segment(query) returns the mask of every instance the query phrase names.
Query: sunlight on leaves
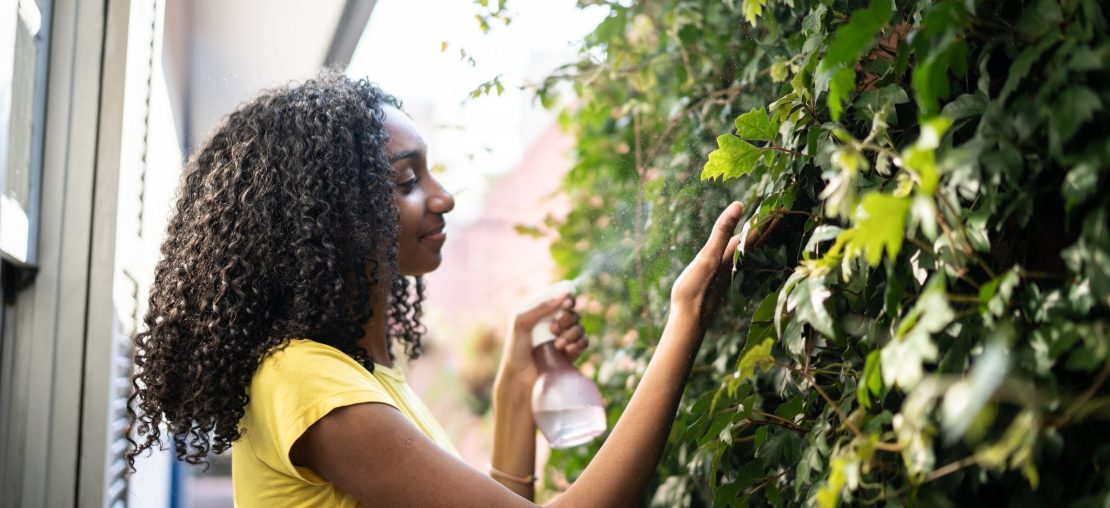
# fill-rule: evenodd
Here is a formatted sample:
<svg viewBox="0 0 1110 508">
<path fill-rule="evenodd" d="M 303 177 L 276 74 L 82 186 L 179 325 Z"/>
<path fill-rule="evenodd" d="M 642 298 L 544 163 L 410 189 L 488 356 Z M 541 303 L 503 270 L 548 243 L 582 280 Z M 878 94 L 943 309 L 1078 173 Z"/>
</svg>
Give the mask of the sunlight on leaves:
<svg viewBox="0 0 1110 508">
<path fill-rule="evenodd" d="M 720 177 L 725 180 L 734 179 L 752 172 L 755 168 L 762 154 L 761 150 L 731 134 L 726 134 L 717 137 L 719 148 L 711 152 L 701 174 L 701 179 L 705 180 Z"/>
<path fill-rule="evenodd" d="M 863 198 L 855 217 L 856 226 L 842 234 L 839 241 L 844 243 L 845 255 L 850 258 L 861 253 L 870 265 L 876 266 L 882 258 L 884 251 L 891 259 L 898 255 L 904 238 L 906 219 L 911 203 L 911 199 L 876 193 L 871 193 Z"/>
</svg>

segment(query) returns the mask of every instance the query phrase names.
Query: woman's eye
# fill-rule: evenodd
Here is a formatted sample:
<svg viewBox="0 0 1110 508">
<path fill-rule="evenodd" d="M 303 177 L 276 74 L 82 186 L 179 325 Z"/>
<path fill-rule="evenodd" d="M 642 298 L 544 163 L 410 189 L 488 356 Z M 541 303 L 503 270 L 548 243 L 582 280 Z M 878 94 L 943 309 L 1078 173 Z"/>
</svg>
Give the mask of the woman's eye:
<svg viewBox="0 0 1110 508">
<path fill-rule="evenodd" d="M 408 180 L 401 185 L 402 191 L 407 194 L 413 191 L 416 187 L 419 180 L 418 176 Z"/>
</svg>

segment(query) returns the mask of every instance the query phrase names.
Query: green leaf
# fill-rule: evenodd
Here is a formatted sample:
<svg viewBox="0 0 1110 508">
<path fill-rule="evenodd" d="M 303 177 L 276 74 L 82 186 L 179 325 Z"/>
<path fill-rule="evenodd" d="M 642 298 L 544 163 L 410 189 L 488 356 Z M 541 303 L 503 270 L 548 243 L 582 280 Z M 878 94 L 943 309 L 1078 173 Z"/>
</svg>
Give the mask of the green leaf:
<svg viewBox="0 0 1110 508">
<path fill-rule="evenodd" d="M 788 68 L 786 63 L 782 61 L 775 61 L 770 68 L 770 76 L 775 83 L 779 83 L 785 81 L 788 76 Z"/>
<path fill-rule="evenodd" d="M 928 117 L 939 113 L 938 101 L 946 98 L 950 91 L 948 72 L 953 68 L 966 70 L 966 64 L 968 49 L 966 42 L 953 36 L 947 38 L 938 49 L 930 52 L 914 69 L 912 77 L 912 84 L 920 111 L 921 117 Z"/>
<path fill-rule="evenodd" d="M 967 432 L 975 418 L 987 403 L 1006 375 L 1009 365 L 1009 358 L 1005 346 L 1001 341 L 995 340 L 987 345 L 984 352 L 976 360 L 969 376 L 955 383 L 946 391 L 942 405 L 941 420 L 945 433 L 945 442 L 949 444 L 953 443 Z"/>
<path fill-rule="evenodd" d="M 776 337 L 774 322 L 775 309 L 778 296 L 778 292 L 770 292 L 762 301 L 752 316 L 750 325 L 743 353 L 761 343 L 766 339 Z"/>
<path fill-rule="evenodd" d="M 832 78 L 829 82 L 828 105 L 832 119 L 839 122 L 840 116 L 844 109 L 843 105 L 855 88 L 855 72 L 853 68 L 849 67 L 843 67 L 833 74 Z"/>
<path fill-rule="evenodd" d="M 1052 29 L 1064 20 L 1059 0 L 1037 0 L 1032 6 L 1023 10 L 1022 14 L 1015 27 L 1018 32 L 1028 37 L 1033 38 L 1037 37 Z"/>
<path fill-rule="evenodd" d="M 1085 327 L 1088 332 L 1080 334 L 1081 344 L 1072 350 L 1065 365 L 1070 370 L 1091 371 L 1104 365 L 1107 357 L 1110 356 L 1110 334 L 1107 334 L 1104 327 L 1089 327 Z"/>
<path fill-rule="evenodd" d="M 838 505 L 841 493 L 847 481 L 845 470 L 845 460 L 839 457 L 832 460 L 830 474 L 824 486 L 817 492 L 816 497 L 817 506 L 821 508 L 834 508 Z"/>
<path fill-rule="evenodd" d="M 806 397 L 799 395 L 792 398 L 778 406 L 775 410 L 775 415 L 788 420 L 793 420 L 795 416 L 802 413 L 804 404 Z"/>
<path fill-rule="evenodd" d="M 1067 66 L 1069 70 L 1082 71 L 1089 71 L 1098 70 L 1104 68 L 1106 63 L 1101 56 L 1087 46 L 1080 46 L 1075 49 L 1070 58 Z"/>
<path fill-rule="evenodd" d="M 880 111 L 886 104 L 895 105 L 909 102 L 909 98 L 905 90 L 898 84 L 892 84 L 881 88 L 864 92 L 858 97 L 853 106 L 858 111 L 862 113 L 872 111 Z M 865 116 L 870 117 L 870 113 Z"/>
<path fill-rule="evenodd" d="M 823 59 L 819 63 L 817 69 L 817 89 L 829 88 L 828 105 L 834 121 L 838 121 L 843 108 L 843 102 L 855 89 L 855 68 L 860 57 L 869 49 L 882 28 L 888 23 L 894 11 L 894 3 L 890 0 L 874 0 L 868 8 L 856 10 L 852 15 L 849 22 L 837 29 Z"/>
<path fill-rule="evenodd" d="M 741 491 L 750 487 L 763 475 L 763 461 L 759 460 L 751 460 L 746 463 L 739 470 L 734 481 L 726 485 L 719 487 L 716 502 L 722 502 L 721 506 L 727 506 L 729 501 L 732 501 L 740 497 Z"/>
<path fill-rule="evenodd" d="M 751 172 L 756 168 L 763 151 L 731 134 L 724 134 L 717 138 L 719 148 L 711 152 L 701 174 L 701 179 L 706 180 L 721 177 L 725 180 L 734 179 Z"/>
<path fill-rule="evenodd" d="M 920 381 L 924 373 L 922 363 L 936 361 L 938 353 L 937 345 L 932 340 L 931 335 L 944 329 L 955 318 L 955 314 L 947 303 L 945 277 L 939 272 L 930 279 L 914 307 L 899 324 L 896 337 L 885 345 L 881 350 L 880 357 L 883 382 L 889 386 L 898 386 L 908 392 Z"/>
<path fill-rule="evenodd" d="M 809 252 L 814 252 L 820 243 L 835 239 L 843 232 L 843 228 L 828 224 L 823 224 L 815 228 L 805 246 L 804 251 Z"/>
<path fill-rule="evenodd" d="M 758 19 L 762 14 L 763 8 L 767 1 L 768 0 L 743 0 L 742 8 L 745 19 L 753 26 L 755 26 Z"/>
<path fill-rule="evenodd" d="M 873 395 L 880 395 L 883 388 L 883 384 L 881 374 L 881 363 L 880 356 L 877 351 L 872 351 L 868 356 L 865 367 L 865 373 L 866 385 Z"/>
<path fill-rule="evenodd" d="M 741 380 L 754 378 L 757 368 L 765 369 L 774 364 L 773 358 L 771 354 L 771 349 L 774 343 L 774 339 L 766 339 L 760 344 L 747 351 L 740 359 L 737 371 L 733 375 Z"/>
<path fill-rule="evenodd" d="M 1017 87 L 1029 72 L 1035 63 L 1047 49 L 1055 44 L 1059 41 L 1058 37 L 1045 37 L 1035 45 L 1027 47 L 1014 61 L 1009 70 L 1006 81 L 998 96 L 997 103 L 1003 105 L 1009 96 Z"/>
<path fill-rule="evenodd" d="M 783 320 L 787 311 L 787 305 L 793 291 L 805 277 L 805 273 L 799 270 L 797 270 L 785 281 L 777 297 L 774 315 L 774 322 L 776 333 L 779 337 L 785 339 L 786 336 L 783 330 Z M 793 348 L 788 347 L 787 349 L 796 352 Z"/>
<path fill-rule="evenodd" d="M 902 152 L 903 166 L 918 176 L 921 190 L 924 194 L 929 195 L 933 194 L 939 181 L 939 174 L 935 160 L 935 153 L 944 134 L 951 125 L 952 121 L 946 117 L 940 116 L 921 123 L 921 133 L 915 143 Z"/>
<path fill-rule="evenodd" d="M 823 19 L 828 9 L 825 4 L 820 3 L 807 14 L 803 20 L 802 27 L 803 32 L 809 35 L 823 35 L 824 31 Z"/>
<path fill-rule="evenodd" d="M 1038 417 L 1033 409 L 1025 408 L 1015 417 L 1001 438 L 996 442 L 988 446 L 978 449 L 975 454 L 976 462 L 982 467 L 989 470 L 1004 470 L 1010 468 L 1022 468 L 1029 481 L 1034 485 L 1037 481 L 1035 468 L 1031 473 L 1027 469 L 1032 467 L 1033 453 L 1037 439 L 1040 435 Z"/>
<path fill-rule="evenodd" d="M 825 56 L 818 66 L 818 74 L 830 72 L 834 68 L 854 65 L 862 54 L 869 48 L 883 26 L 887 24 L 894 12 L 894 3 L 890 0 L 874 0 L 868 8 L 855 10 L 848 23 L 838 28 L 829 45 Z"/>
<path fill-rule="evenodd" d="M 804 290 L 796 290 L 791 293 L 788 307 L 796 309 L 798 319 L 811 325 L 815 330 L 828 337 L 834 337 L 832 318 L 824 304 L 832 294 L 825 286 L 823 277 L 817 276 L 810 276 L 799 287 L 804 284 Z"/>
<path fill-rule="evenodd" d="M 787 465 L 792 466 L 797 460 L 798 455 L 800 454 L 803 442 L 796 432 L 789 430 L 783 430 L 780 432 L 773 432 L 768 438 L 766 442 L 756 450 L 756 456 L 765 460 L 768 465 Z"/>
<path fill-rule="evenodd" d="M 941 112 L 941 115 L 953 121 L 969 117 L 981 115 L 984 111 L 988 102 L 982 95 L 976 94 L 963 94 L 958 97 L 944 106 Z"/>
<path fill-rule="evenodd" d="M 885 250 L 889 257 L 895 258 L 899 252 L 904 239 L 906 219 L 912 202 L 909 198 L 898 197 L 877 193 L 871 193 L 864 197 L 855 218 L 856 226 L 845 232 L 838 238 L 838 242 L 843 242 L 845 246 L 845 254 L 850 258 L 861 253 L 871 266 L 877 266 Z"/>
<path fill-rule="evenodd" d="M 1049 132 L 1052 146 L 1058 150 L 1076 134 L 1082 126 L 1093 118 L 1096 112 L 1102 110 L 1103 104 L 1099 97 L 1090 89 L 1084 86 L 1073 86 L 1060 94 L 1054 106 L 1049 109 L 1051 130 Z"/>
<path fill-rule="evenodd" d="M 754 109 L 738 117 L 735 122 L 738 137 L 747 139 L 763 141 L 770 141 L 774 140 L 777 134 L 778 126 L 774 124 L 763 107 L 758 109 Z"/>
<path fill-rule="evenodd" d="M 980 307 L 980 312 L 984 314 L 988 313 L 996 317 L 1001 316 L 1010 300 L 1013 290 L 1020 281 L 1019 272 L 1021 268 L 1016 268 L 1007 272 L 1002 275 L 993 279 L 981 287 L 979 295 Z"/>
<path fill-rule="evenodd" d="M 1065 178 L 1061 193 L 1066 200 L 1065 208 L 1069 211 L 1078 205 L 1083 203 L 1089 198 L 1095 194 L 1098 188 L 1098 169 L 1094 164 L 1085 162 L 1077 165 L 1068 172 Z"/>
</svg>

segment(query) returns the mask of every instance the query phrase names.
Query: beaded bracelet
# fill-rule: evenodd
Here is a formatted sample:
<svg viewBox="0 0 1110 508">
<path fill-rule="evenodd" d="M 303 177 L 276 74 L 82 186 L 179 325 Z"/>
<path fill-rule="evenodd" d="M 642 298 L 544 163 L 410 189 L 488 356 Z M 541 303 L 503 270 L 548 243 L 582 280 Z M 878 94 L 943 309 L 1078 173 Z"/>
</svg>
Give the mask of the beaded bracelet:
<svg viewBox="0 0 1110 508">
<path fill-rule="evenodd" d="M 488 464 L 488 468 L 490 472 L 491 476 L 497 477 L 508 480 L 526 484 L 531 484 L 537 479 L 534 473 L 526 477 L 516 476 L 499 470 L 493 467 L 492 464 Z"/>
</svg>

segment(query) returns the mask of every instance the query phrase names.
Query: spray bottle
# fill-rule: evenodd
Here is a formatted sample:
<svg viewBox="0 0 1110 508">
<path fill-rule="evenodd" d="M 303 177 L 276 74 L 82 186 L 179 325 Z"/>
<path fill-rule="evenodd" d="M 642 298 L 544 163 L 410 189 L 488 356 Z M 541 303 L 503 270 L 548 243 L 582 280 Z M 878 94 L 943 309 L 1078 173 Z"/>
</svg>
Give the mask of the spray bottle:
<svg viewBox="0 0 1110 508">
<path fill-rule="evenodd" d="M 539 374 L 532 391 L 532 408 L 536 424 L 553 448 L 565 448 L 585 443 L 604 432 L 607 427 L 606 415 L 600 393 L 593 381 L 577 371 L 563 353 L 554 346 L 555 335 L 550 331 L 551 315 L 540 320 L 532 330 L 533 358 Z M 572 281 L 564 280 L 554 284 L 525 302 L 521 308 L 529 309 L 563 294 L 574 294 L 576 284 Z"/>
</svg>

